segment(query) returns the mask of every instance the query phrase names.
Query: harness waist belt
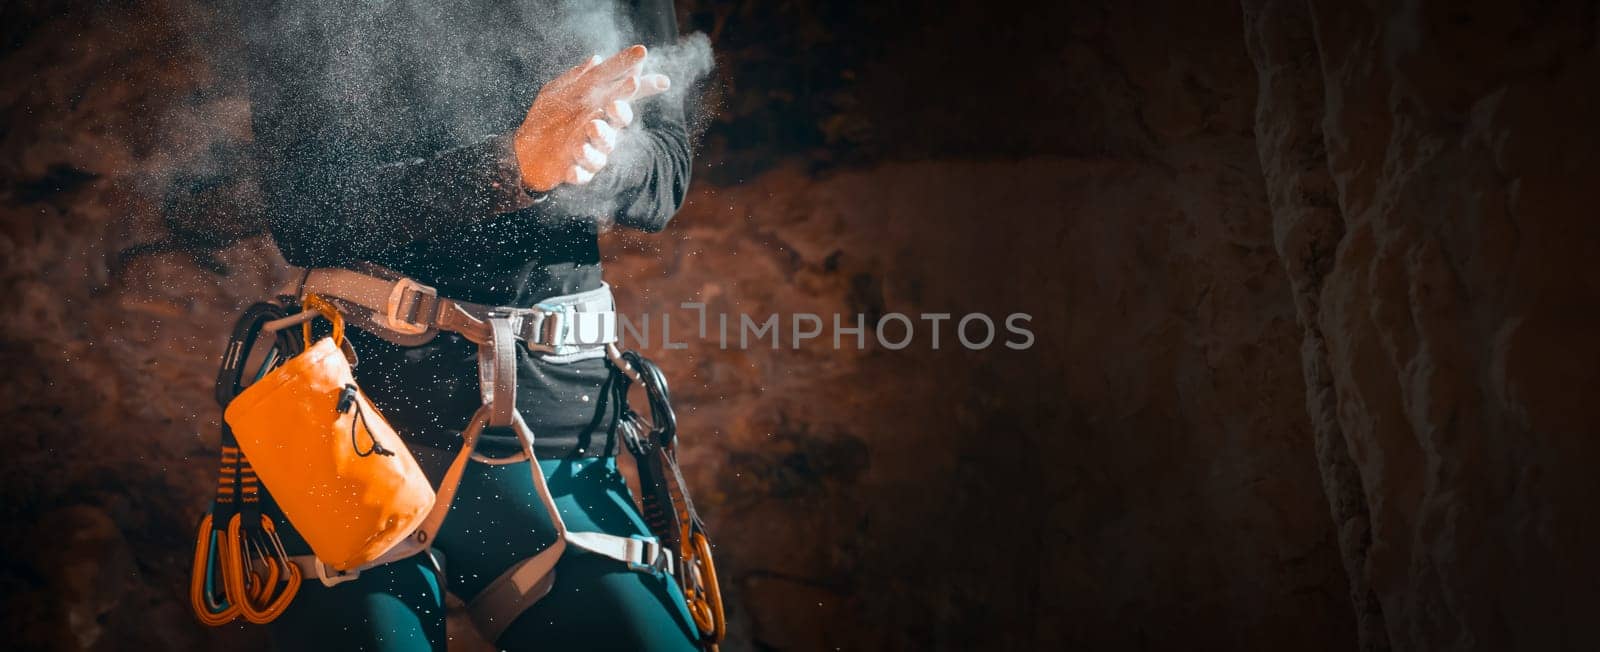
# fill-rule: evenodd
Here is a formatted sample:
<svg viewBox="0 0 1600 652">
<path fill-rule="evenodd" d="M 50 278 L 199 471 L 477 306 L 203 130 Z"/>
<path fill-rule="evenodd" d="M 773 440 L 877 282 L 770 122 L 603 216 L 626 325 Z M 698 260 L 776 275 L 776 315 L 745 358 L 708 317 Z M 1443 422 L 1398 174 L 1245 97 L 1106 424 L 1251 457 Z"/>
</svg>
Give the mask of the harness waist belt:
<svg viewBox="0 0 1600 652">
<path fill-rule="evenodd" d="M 496 315 L 509 318 L 515 338 L 546 361 L 561 363 L 604 356 L 604 347 L 618 340 L 618 320 L 610 287 L 604 283 L 594 290 L 544 299 L 532 307 L 496 307 L 441 297 L 436 289 L 374 265 L 369 273 L 340 268 L 316 268 L 307 270 L 298 286 L 285 294 L 300 297 L 312 293 L 332 298 L 349 312 L 364 329 L 400 346 L 417 346 L 430 340 L 441 330 L 460 330 L 462 320 L 455 315 L 456 308 L 479 321 Z"/>
</svg>

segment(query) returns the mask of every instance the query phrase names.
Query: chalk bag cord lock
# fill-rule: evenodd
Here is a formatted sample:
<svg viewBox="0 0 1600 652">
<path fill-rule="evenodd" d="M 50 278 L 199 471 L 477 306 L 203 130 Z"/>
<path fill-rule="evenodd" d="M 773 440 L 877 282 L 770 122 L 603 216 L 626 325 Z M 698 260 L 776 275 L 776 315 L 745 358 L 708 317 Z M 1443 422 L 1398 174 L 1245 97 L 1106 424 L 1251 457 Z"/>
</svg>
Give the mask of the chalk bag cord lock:
<svg viewBox="0 0 1600 652">
<path fill-rule="evenodd" d="M 336 405 L 336 411 L 341 414 L 353 411 L 349 432 L 351 445 L 358 457 L 365 457 L 375 454 L 383 456 L 394 456 L 394 452 L 382 446 L 371 432 L 366 422 L 365 410 L 358 399 L 359 391 L 355 384 L 345 384 Z M 362 450 L 358 442 L 357 429 L 357 423 L 366 431 L 370 445 L 366 450 Z"/>
</svg>

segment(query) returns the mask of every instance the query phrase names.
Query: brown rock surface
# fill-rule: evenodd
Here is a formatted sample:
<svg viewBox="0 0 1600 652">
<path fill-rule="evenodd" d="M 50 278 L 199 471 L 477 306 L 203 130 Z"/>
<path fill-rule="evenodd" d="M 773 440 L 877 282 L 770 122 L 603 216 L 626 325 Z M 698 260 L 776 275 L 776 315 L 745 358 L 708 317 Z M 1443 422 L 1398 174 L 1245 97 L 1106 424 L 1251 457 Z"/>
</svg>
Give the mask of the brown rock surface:
<svg viewBox="0 0 1600 652">
<path fill-rule="evenodd" d="M 708 518 L 716 523 L 754 639 L 784 650 L 822 645 L 1013 649 L 1041 641 L 1071 641 L 1094 647 L 1299 648 L 1348 637 L 1348 611 L 1302 415 L 1292 308 L 1265 229 L 1266 216 L 1233 172 L 1195 171 L 1185 185 L 1239 192 L 1174 190 L 1172 173 L 1128 163 L 1044 158 L 1011 163 L 953 162 L 896 165 L 814 181 L 790 170 L 698 196 L 667 240 L 649 242 L 650 252 L 622 254 L 610 273 L 625 302 L 658 313 L 684 300 L 706 302 L 710 313 L 879 312 L 1031 313 L 1038 342 L 1031 351 L 964 351 L 946 330 L 940 351 L 928 351 L 924 325 L 913 348 L 836 353 L 828 345 L 722 354 L 711 341 L 656 354 L 679 373 L 676 390 L 705 438 L 691 456 L 696 484 L 713 488 Z M 972 216 L 939 231 L 917 228 L 924 216 L 937 213 Z M 791 591 L 820 597 L 813 608 L 776 595 Z M 1018 622 L 1018 614 L 1074 614 L 1074 618 Z M 1059 254 L 1071 242 L 1097 242 L 1077 257 Z M 1013 198 L 999 213 L 987 193 Z M 1042 229 L 1038 215 L 1063 216 Z M 693 324 L 694 311 L 672 317 Z M 995 284 L 995 272 L 1017 275 Z"/>
<path fill-rule="evenodd" d="M 1258 12 L 1248 29 L 1262 78 L 1257 128 L 1281 252 L 1296 289 L 1305 342 L 1308 401 L 1328 484 L 1363 625 L 1366 649 L 1593 649 L 1599 642 L 1582 615 L 1597 605 L 1594 506 L 1600 487 L 1586 470 L 1600 456 L 1589 397 L 1600 373 L 1600 346 L 1595 343 L 1597 275 L 1589 268 L 1600 250 L 1600 230 L 1589 216 L 1600 146 L 1595 4 L 1556 3 L 1517 9 L 1503 3 L 1427 3 L 1380 9 L 1333 3 L 1250 2 Z"/>
</svg>

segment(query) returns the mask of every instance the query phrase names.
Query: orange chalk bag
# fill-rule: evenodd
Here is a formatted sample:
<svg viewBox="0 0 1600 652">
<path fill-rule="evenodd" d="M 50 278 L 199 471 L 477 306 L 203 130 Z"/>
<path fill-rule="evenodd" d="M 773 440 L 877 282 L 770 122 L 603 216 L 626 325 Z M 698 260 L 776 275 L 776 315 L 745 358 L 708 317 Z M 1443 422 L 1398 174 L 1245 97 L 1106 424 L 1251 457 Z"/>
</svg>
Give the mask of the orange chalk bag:
<svg viewBox="0 0 1600 652">
<path fill-rule="evenodd" d="M 410 452 L 354 380 L 343 318 L 332 304 L 315 295 L 307 295 L 297 315 L 276 304 L 259 303 L 247 309 L 236 324 L 219 372 L 216 395 L 224 410 L 218 489 L 211 512 L 202 518 L 197 535 L 191 582 L 191 605 L 201 623 L 217 626 L 241 617 L 253 623 L 269 623 L 286 609 L 308 572 L 353 570 L 378 559 L 412 535 L 434 506 L 436 494 Z M 313 564 L 287 554 L 271 515 L 280 511 L 314 553 Z M 330 335 L 314 340 L 311 321 L 320 315 L 333 325 Z M 259 340 L 271 332 L 270 347 Z"/>
</svg>

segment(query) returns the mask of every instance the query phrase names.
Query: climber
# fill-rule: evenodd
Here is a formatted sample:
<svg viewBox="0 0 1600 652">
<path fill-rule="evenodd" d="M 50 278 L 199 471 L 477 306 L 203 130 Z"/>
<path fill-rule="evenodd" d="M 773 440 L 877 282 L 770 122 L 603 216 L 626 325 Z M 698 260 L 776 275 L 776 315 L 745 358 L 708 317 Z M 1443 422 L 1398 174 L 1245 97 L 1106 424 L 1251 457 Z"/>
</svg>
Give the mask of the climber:
<svg viewBox="0 0 1600 652">
<path fill-rule="evenodd" d="M 693 650 L 708 640 L 676 578 L 685 575 L 648 546 L 637 564 L 569 545 L 554 564 L 553 583 L 532 589 L 504 579 L 565 534 L 595 533 L 608 542 L 652 537 L 618 469 L 617 405 L 604 400 L 615 370 L 605 357 L 615 319 L 609 287 L 602 282 L 597 233 L 609 224 L 653 233 L 663 228 L 685 198 L 691 155 L 681 94 L 666 94 L 675 80 L 647 70 L 651 49 L 674 42 L 678 30 L 671 0 L 636 0 L 608 16 L 594 3 L 424 3 L 306 2 L 243 3 L 241 20 L 249 50 L 252 121 L 271 233 L 287 262 L 303 269 L 300 291 L 323 282 L 335 287 L 327 294 L 355 312 L 345 339 L 359 355 L 354 378 L 436 483 L 467 440 L 472 461 L 460 472 L 445 517 L 421 552 L 349 573 L 328 572 L 318 560 L 287 609 L 270 626 L 279 649 L 445 650 L 445 591 L 458 595 L 498 649 Z M 473 313 L 472 324 L 519 325 L 516 345 L 489 345 L 489 331 L 451 330 L 417 316 L 421 303 Z M 470 421 L 493 404 L 491 382 L 514 398 L 512 427 Z M 609 318 L 588 338 L 567 336 L 557 316 Z M 311 551 L 291 527 L 278 527 L 287 553 L 303 561 Z M 370 282 L 388 292 L 389 306 L 338 290 Z M 605 57 L 588 55 L 629 42 L 640 43 Z M 498 367 L 478 359 L 480 348 L 502 357 Z M 540 494 L 552 496 L 560 518 L 550 513 Z M 480 379 L 480 367 L 506 376 Z"/>
</svg>

